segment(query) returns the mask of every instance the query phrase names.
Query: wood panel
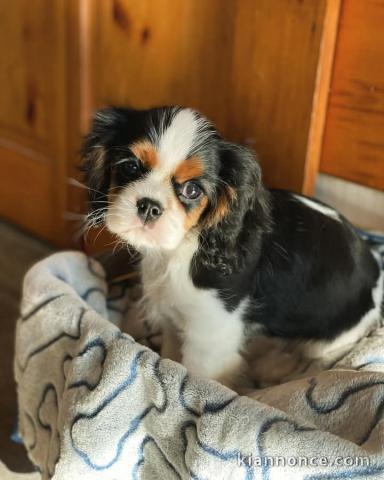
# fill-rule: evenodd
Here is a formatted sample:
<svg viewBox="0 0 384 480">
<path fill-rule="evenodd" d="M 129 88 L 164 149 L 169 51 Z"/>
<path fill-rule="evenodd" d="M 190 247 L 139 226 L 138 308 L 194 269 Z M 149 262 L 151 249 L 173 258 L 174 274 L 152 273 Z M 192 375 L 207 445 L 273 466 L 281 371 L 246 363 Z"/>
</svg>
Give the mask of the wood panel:
<svg viewBox="0 0 384 480">
<path fill-rule="evenodd" d="M 384 0 L 349 0 L 344 2 L 341 20 L 327 119 L 321 164 L 321 170 L 326 173 L 375 188 L 384 190 L 384 45 L 383 36 L 384 14 Z"/>
<path fill-rule="evenodd" d="M 328 0 L 327 2 L 325 15 L 317 69 L 317 75 L 314 93 L 309 134 L 304 169 L 304 175 L 302 192 L 310 196 L 314 194 L 316 182 L 319 170 L 324 134 L 328 103 L 334 57 L 337 40 L 339 21 L 342 4 L 342 0 Z"/>
<path fill-rule="evenodd" d="M 51 220 L 55 209 L 52 201 L 53 193 L 52 173 L 46 162 L 35 158 L 32 151 L 21 150 L 12 145 L 8 149 L 5 145 L 0 147 L 1 168 L 0 191 L 0 207 L 2 211 L 6 210 L 6 217 L 27 229 L 47 239 L 53 239 L 55 235 L 54 225 Z"/>
<path fill-rule="evenodd" d="M 59 195 L 64 181 L 62 168 L 65 164 L 66 138 L 65 118 L 66 80 L 65 2 L 61 0 L 17 0 L 10 2 L 0 2 L 0 157 L 2 172 L 0 179 L 0 214 L 22 226 L 50 240 L 60 242 L 63 231 L 62 204 Z"/>
<path fill-rule="evenodd" d="M 52 114 L 57 108 L 57 97 L 55 90 L 55 84 L 60 66 L 58 55 L 61 45 L 60 29 L 58 25 L 58 1 L 38 0 L 32 3 L 25 0 L 17 0 L 13 2 L 0 2 L 0 28 L 2 40 L 0 44 L 1 65 L 0 72 L 0 83 L 3 87 L 0 91 L 0 123 L 3 133 L 7 132 L 8 136 L 19 138 L 23 134 L 24 144 L 29 140 L 34 148 L 38 146 L 48 152 L 54 138 L 55 118 Z"/>
<path fill-rule="evenodd" d="M 89 78 L 90 104 L 93 108 L 108 104 L 122 104 L 137 107 L 145 107 L 164 104 L 179 104 L 191 106 L 200 110 L 215 122 L 224 135 L 235 141 L 249 145 L 258 152 L 267 184 L 302 191 L 305 185 L 305 166 L 319 56 L 327 1 L 297 0 L 208 0 L 156 0 L 138 2 L 134 0 L 99 0 L 91 4 L 89 16 L 93 16 L 91 32 L 91 73 Z"/>
<path fill-rule="evenodd" d="M 310 192 L 316 172 L 316 131 L 321 131 L 321 122 L 314 122 L 313 109 L 317 110 L 324 101 L 318 87 L 324 84 L 324 67 L 332 56 L 323 54 L 331 43 L 339 0 L 179 0 L 33 0 L 0 1 L 0 159 L 7 174 L 0 177 L 0 214 L 60 245 L 74 244 L 77 225 L 66 220 L 64 214 L 80 215 L 84 208 L 84 192 L 68 186 L 68 177 L 78 177 L 80 137 L 87 131 L 92 111 L 106 104 L 127 105 L 140 108 L 163 104 L 181 104 L 197 108 L 214 121 L 226 137 L 256 149 L 264 169 L 265 179 L 269 185 Z"/>
<path fill-rule="evenodd" d="M 91 8 L 93 0 L 66 0 L 66 52 L 67 70 L 66 75 L 68 95 L 66 101 L 67 106 L 66 121 L 66 160 L 62 166 L 60 176 L 62 187 L 60 191 L 60 205 L 65 217 L 63 224 L 63 243 L 67 246 L 83 247 L 84 242 L 81 234 L 83 227 L 83 218 L 85 213 L 87 197 L 85 187 L 81 188 L 80 157 L 80 150 L 82 138 L 87 132 L 90 114 L 88 81 L 89 73 L 89 24 L 91 20 Z"/>
</svg>

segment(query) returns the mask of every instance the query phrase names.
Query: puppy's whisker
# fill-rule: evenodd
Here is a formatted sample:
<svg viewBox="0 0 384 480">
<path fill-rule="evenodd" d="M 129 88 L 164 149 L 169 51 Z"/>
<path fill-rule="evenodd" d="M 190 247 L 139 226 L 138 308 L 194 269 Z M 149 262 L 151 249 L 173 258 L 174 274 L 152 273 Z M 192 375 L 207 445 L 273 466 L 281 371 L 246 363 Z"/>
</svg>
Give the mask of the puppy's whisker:
<svg viewBox="0 0 384 480">
<path fill-rule="evenodd" d="M 97 234 L 93 242 L 94 243 L 96 243 L 101 233 L 105 230 L 106 226 L 106 224 L 104 224 Z"/>
<path fill-rule="evenodd" d="M 88 189 L 88 187 L 84 184 L 78 180 L 72 177 L 67 177 L 67 182 L 69 185 L 84 189 Z"/>
<path fill-rule="evenodd" d="M 107 205 L 105 205 L 103 206 L 98 208 L 94 210 L 92 210 L 87 214 L 90 215 L 95 214 L 97 212 L 102 211 L 107 209 Z"/>
<path fill-rule="evenodd" d="M 103 209 L 102 211 L 96 211 L 89 214 L 85 217 L 85 219 L 87 222 L 91 222 L 96 221 L 100 219 L 104 218 L 105 215 L 107 211 Z"/>
<path fill-rule="evenodd" d="M 85 224 L 88 226 L 92 227 L 98 225 L 102 221 L 104 220 L 104 216 L 98 216 L 98 217 L 86 219 Z"/>
<path fill-rule="evenodd" d="M 112 193 L 108 193 L 112 190 L 120 188 L 122 188 L 118 186 L 114 187 L 110 187 L 108 192 L 104 192 L 86 185 L 82 183 L 76 179 L 71 177 L 68 178 L 68 183 L 73 186 L 92 192 L 110 197 L 116 197 L 120 195 L 118 194 Z M 107 202 L 108 200 L 106 199 L 104 200 L 92 200 L 92 203 L 101 202 Z"/>
<path fill-rule="evenodd" d="M 123 196 L 121 199 L 122 204 L 124 205 L 128 205 L 132 207 L 137 208 L 136 204 L 132 201 Z"/>
<path fill-rule="evenodd" d="M 106 203 L 110 204 L 110 198 L 118 197 L 118 194 L 109 194 L 105 199 L 99 200 L 92 200 L 91 203 Z"/>
<path fill-rule="evenodd" d="M 116 251 L 118 251 L 122 249 L 128 246 L 122 241 L 118 241 L 115 245 L 113 249 L 112 255 L 114 255 Z"/>
<path fill-rule="evenodd" d="M 69 177 L 68 179 L 68 183 L 72 186 L 73 186 L 87 190 L 96 192 L 97 193 L 102 194 L 104 195 L 105 193 L 90 187 L 82 183 L 76 179 L 72 177 Z"/>
</svg>

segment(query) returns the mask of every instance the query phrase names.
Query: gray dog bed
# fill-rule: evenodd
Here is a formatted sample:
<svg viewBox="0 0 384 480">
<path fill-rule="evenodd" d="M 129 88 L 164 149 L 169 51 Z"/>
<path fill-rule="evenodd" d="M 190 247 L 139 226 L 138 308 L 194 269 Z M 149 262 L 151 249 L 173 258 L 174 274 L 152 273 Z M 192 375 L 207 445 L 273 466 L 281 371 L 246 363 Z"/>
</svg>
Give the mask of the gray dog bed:
<svg viewBox="0 0 384 480">
<path fill-rule="evenodd" d="M 153 333 L 131 322 L 127 328 L 139 342 L 116 326 L 130 307 L 132 290 L 126 282 L 116 282 L 108 287 L 102 266 L 79 252 L 66 252 L 53 255 L 34 266 L 25 278 L 21 318 L 17 322 L 15 364 L 18 395 L 20 432 L 29 456 L 44 479 L 173 479 L 325 479 L 384 478 L 384 327 L 380 325 L 326 370 L 313 374 L 310 369 L 301 371 L 301 377 L 278 386 L 255 390 L 251 398 L 239 395 L 217 383 L 190 376 L 184 367 L 174 362 L 162 359 L 147 345 L 156 339 Z"/>
</svg>

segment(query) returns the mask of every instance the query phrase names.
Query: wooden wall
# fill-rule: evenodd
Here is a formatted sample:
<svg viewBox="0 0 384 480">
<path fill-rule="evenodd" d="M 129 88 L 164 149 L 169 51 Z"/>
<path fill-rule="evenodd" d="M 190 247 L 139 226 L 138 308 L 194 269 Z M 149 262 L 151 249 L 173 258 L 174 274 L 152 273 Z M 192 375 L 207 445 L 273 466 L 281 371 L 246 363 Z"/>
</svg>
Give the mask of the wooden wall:
<svg viewBox="0 0 384 480">
<path fill-rule="evenodd" d="M 333 75 L 332 79 L 320 171 L 378 189 L 384 190 L 384 38 L 383 34 L 384 20 L 384 0 L 346 0 L 343 5 L 340 22 Z"/>
<path fill-rule="evenodd" d="M 0 180 L 0 215 L 60 245 L 73 244 L 74 223 L 66 220 L 67 216 L 84 211 L 84 192 L 68 186 L 68 177 L 77 175 L 78 157 L 81 135 L 86 132 L 91 114 L 100 106 L 112 104 L 146 107 L 162 104 L 180 104 L 195 107 L 214 121 L 225 136 L 234 141 L 248 145 L 257 150 L 267 184 L 311 193 L 318 159 L 320 139 L 315 127 L 321 132 L 321 109 L 325 102 L 320 87 L 325 85 L 331 57 L 333 32 L 340 0 L 33 0 L 0 1 L 0 158 L 2 169 Z"/>
<path fill-rule="evenodd" d="M 10 2 L 0 1 L 0 160 L 1 164 L 0 185 L 0 214 L 52 241 L 57 238 L 56 232 L 60 229 L 61 219 L 64 203 L 61 194 L 62 190 L 57 184 L 64 180 L 63 167 L 66 161 L 66 131 L 64 125 L 67 92 L 65 78 L 66 68 L 65 43 L 64 2 L 47 0 L 17 0 Z"/>
<path fill-rule="evenodd" d="M 303 166 L 306 156 L 326 3 L 321 0 L 240 0 L 158 0 L 152 1 L 122 0 L 97 0 L 92 5 L 92 13 L 90 51 L 91 55 L 89 85 L 92 107 L 107 104 L 124 104 L 139 107 L 167 104 L 179 104 L 191 106 L 198 109 L 215 122 L 223 134 L 234 141 L 249 145 L 257 151 L 264 168 L 265 179 L 269 184 L 301 191 L 305 182 Z"/>
</svg>

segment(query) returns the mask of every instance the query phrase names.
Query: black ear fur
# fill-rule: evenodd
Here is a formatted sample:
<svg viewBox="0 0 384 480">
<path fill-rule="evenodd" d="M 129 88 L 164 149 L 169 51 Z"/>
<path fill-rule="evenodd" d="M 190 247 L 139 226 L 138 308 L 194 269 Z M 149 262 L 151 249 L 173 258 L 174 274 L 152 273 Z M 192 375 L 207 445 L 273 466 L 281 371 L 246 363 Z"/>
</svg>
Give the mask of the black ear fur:
<svg viewBox="0 0 384 480">
<path fill-rule="evenodd" d="M 107 195 L 111 179 L 110 167 L 107 158 L 107 153 L 109 145 L 120 119 L 120 114 L 118 108 L 108 107 L 97 111 L 94 116 L 89 134 L 84 139 L 81 152 L 82 156 L 82 162 L 81 169 L 84 175 L 84 180 L 87 185 L 91 210 L 97 210 L 103 206 L 103 201 L 107 202 Z"/>
<path fill-rule="evenodd" d="M 206 268 L 218 271 L 225 275 L 241 270 L 245 264 L 247 255 L 257 253 L 263 233 L 270 229 L 270 217 L 269 194 L 262 184 L 260 167 L 251 151 L 238 145 L 220 141 L 219 152 L 221 167 L 217 196 L 216 205 L 213 205 L 206 219 L 215 218 L 215 211 L 223 197 L 226 204 L 226 210 L 224 214 L 215 225 L 208 221 L 208 226 L 202 230 L 199 254 L 202 263 Z"/>
</svg>

